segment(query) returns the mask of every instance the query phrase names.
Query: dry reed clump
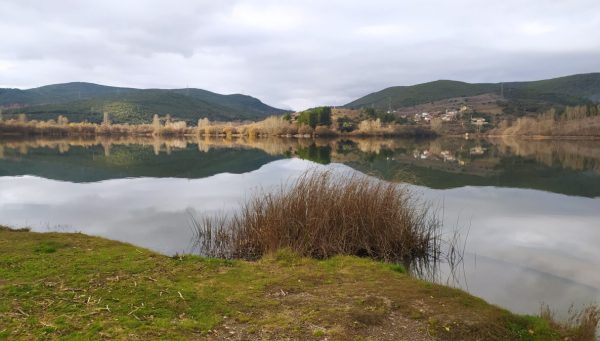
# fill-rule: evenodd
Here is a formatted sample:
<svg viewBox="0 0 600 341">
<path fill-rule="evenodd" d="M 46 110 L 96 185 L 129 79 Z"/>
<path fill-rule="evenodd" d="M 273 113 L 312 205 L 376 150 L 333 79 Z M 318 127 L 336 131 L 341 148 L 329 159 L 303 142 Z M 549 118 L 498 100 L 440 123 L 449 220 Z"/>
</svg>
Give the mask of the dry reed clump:
<svg viewBox="0 0 600 341">
<path fill-rule="evenodd" d="M 540 311 L 540 317 L 545 320 L 556 329 L 563 330 L 566 336 L 565 340 L 570 340 L 593 341 L 597 340 L 597 333 L 600 321 L 600 308 L 596 305 L 589 305 L 580 310 L 575 309 L 573 305 L 569 308 L 567 321 L 563 322 L 557 321 L 554 313 L 547 304 L 543 304 Z"/>
<path fill-rule="evenodd" d="M 491 131 L 492 135 L 540 136 L 575 137 L 598 137 L 600 129 L 600 106 L 589 105 L 583 106 L 566 107 L 560 115 L 553 109 L 535 117 L 522 117 L 511 123 L 507 122 L 503 122 L 499 128 Z"/>
<path fill-rule="evenodd" d="M 186 134 L 192 134 L 193 130 L 187 127 L 185 122 L 176 122 L 168 123 L 163 126 L 159 124 L 158 126 L 147 124 L 113 124 L 109 123 L 97 124 L 87 122 L 73 123 L 64 122 L 58 123 L 52 120 L 46 121 L 38 121 L 8 120 L 6 121 L 0 121 L 0 135 L 43 136 L 65 137 L 70 136 L 83 136 L 83 137 L 96 136 L 182 136 Z"/>
<path fill-rule="evenodd" d="M 254 196 L 243 205 L 240 211 L 229 217 L 206 217 L 194 223 L 200 252 L 209 256 L 227 258 L 257 259 L 264 255 L 286 247 L 301 255 L 320 259 L 338 255 L 349 255 L 364 256 L 379 260 L 409 264 L 414 260 L 438 259 L 440 250 L 440 222 L 428 205 L 420 202 L 407 187 L 359 175 L 343 175 L 329 171 L 312 170 L 305 173 L 289 186 L 283 186 L 277 191 Z"/>
</svg>

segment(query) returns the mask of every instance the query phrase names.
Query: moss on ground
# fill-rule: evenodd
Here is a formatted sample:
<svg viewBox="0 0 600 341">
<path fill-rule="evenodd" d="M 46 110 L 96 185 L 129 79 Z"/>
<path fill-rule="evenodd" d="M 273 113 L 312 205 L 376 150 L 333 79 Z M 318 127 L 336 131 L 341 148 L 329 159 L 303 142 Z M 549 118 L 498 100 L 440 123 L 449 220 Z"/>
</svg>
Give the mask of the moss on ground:
<svg viewBox="0 0 600 341">
<path fill-rule="evenodd" d="M 282 251 L 255 262 L 220 260 L 192 256 L 168 257 L 127 244 L 81 234 L 73 234 L 18 232 L 0 228 L 0 339 L 57 339 L 78 340 L 101 339 L 314 339 L 345 340 L 390 339 L 508 340 L 560 340 L 565 334 L 540 318 L 515 315 L 489 304 L 462 291 L 420 281 L 407 276 L 400 267 L 355 257 L 337 257 L 320 261 L 298 257 L 290 252 Z"/>
</svg>

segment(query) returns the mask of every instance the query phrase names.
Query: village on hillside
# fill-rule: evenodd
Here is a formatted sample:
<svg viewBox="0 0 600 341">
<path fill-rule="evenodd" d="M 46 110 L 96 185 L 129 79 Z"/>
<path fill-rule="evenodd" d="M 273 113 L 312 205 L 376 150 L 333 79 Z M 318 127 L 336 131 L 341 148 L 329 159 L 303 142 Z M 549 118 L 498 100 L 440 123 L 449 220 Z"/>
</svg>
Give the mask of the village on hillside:
<svg viewBox="0 0 600 341">
<path fill-rule="evenodd" d="M 351 132 L 356 129 L 359 130 L 365 130 L 364 126 L 369 124 L 374 126 L 381 127 L 398 124 L 405 125 L 419 126 L 430 129 L 438 133 L 451 134 L 478 133 L 490 126 L 492 116 L 475 110 L 471 107 L 465 104 L 458 106 L 448 106 L 444 108 L 431 108 L 412 108 L 390 109 L 384 111 L 370 108 L 351 109 L 347 108 L 333 107 L 331 111 L 332 123 L 341 131 Z M 294 113 L 291 118 L 296 118 L 300 113 Z"/>
<path fill-rule="evenodd" d="M 410 126 L 428 129 L 442 135 L 463 135 L 467 133 L 480 133 L 490 129 L 501 120 L 503 113 L 503 98 L 497 94 L 490 93 L 474 96 L 458 97 L 429 102 L 411 106 L 392 105 L 391 100 L 385 109 L 373 104 L 355 108 L 343 107 L 331 107 L 331 118 L 332 128 L 341 132 L 354 133 L 388 128 L 392 126 Z M 295 121 L 303 112 L 291 113 L 291 121 Z"/>
</svg>

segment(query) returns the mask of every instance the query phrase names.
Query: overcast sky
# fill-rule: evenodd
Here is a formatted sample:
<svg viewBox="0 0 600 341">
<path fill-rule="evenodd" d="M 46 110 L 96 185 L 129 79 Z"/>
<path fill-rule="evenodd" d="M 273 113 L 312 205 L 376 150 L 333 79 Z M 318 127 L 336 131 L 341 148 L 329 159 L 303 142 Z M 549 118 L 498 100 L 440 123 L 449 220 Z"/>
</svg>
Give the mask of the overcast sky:
<svg viewBox="0 0 600 341">
<path fill-rule="evenodd" d="M 222 93 L 242 93 L 252 95 L 273 106 L 298 109 L 321 104 L 340 105 L 366 94 L 392 85 L 407 85 L 440 79 L 451 79 L 476 82 L 542 79 L 570 74 L 600 71 L 600 0 L 411 1 L 345 0 L 330 1 L 234 0 L 189 1 L 129 0 L 76 1 L 0 0 L 0 87 L 28 88 L 60 82 L 85 81 L 117 86 L 170 88 L 195 87 Z"/>
</svg>

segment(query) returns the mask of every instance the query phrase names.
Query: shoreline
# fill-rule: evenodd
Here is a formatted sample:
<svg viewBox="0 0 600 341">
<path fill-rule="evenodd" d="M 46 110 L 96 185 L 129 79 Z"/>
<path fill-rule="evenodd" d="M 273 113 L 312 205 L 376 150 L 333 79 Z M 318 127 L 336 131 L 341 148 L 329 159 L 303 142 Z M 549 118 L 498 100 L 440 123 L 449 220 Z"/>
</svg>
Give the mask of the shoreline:
<svg viewBox="0 0 600 341">
<path fill-rule="evenodd" d="M 132 245 L 81 234 L 19 232 L 0 227 L 0 247 L 5 251 L 0 256 L 0 271 L 4 272 L 0 286 L 0 297 L 11 304 L 1 306 L 0 315 L 7 329 L 0 329 L 0 337 L 55 337 L 100 335 L 116 338 L 123 337 L 133 332 L 138 336 L 179 338 L 202 337 L 208 339 L 238 338 L 251 339 L 290 337 L 317 339 L 352 339 L 368 337 L 402 339 L 482 339 L 560 340 L 577 335 L 575 329 L 564 328 L 553 322 L 540 317 L 516 315 L 457 289 L 421 281 L 407 275 L 401 267 L 358 257 L 338 256 L 325 260 L 316 260 L 300 257 L 284 250 L 255 261 L 223 260 L 189 256 L 166 257 Z M 22 266 L 8 268 L 8 260 Z"/>
<path fill-rule="evenodd" d="M 490 138 L 517 138 L 525 140 L 566 140 L 575 141 L 580 140 L 584 141 L 595 140 L 600 140 L 600 136 L 584 135 L 586 136 L 562 135 L 557 136 L 547 135 L 485 135 L 485 137 Z"/>
<path fill-rule="evenodd" d="M 196 132 L 196 128 L 188 128 L 189 131 L 177 133 L 159 133 L 119 132 L 115 133 L 105 132 L 83 133 L 72 131 L 66 131 L 59 133 L 53 133 L 48 130 L 37 130 L 13 132 L 4 131 L 0 121 L 0 139 L 9 138 L 19 138 L 26 139 L 35 138 L 62 139 L 74 138 L 85 139 L 104 138 L 108 139 L 131 138 L 158 139 L 198 138 L 245 139 L 265 139 L 270 138 L 293 139 L 370 138 L 433 138 L 479 139 L 496 139 L 515 138 L 525 140 L 580 140 L 585 141 L 600 140 L 600 135 L 525 135 L 480 133 L 456 134 L 442 134 L 436 133 L 423 127 L 408 126 L 406 130 L 393 133 L 357 133 L 331 132 L 324 134 L 313 133 L 309 134 L 261 134 L 251 135 L 239 133 L 208 133 Z"/>
</svg>

